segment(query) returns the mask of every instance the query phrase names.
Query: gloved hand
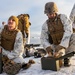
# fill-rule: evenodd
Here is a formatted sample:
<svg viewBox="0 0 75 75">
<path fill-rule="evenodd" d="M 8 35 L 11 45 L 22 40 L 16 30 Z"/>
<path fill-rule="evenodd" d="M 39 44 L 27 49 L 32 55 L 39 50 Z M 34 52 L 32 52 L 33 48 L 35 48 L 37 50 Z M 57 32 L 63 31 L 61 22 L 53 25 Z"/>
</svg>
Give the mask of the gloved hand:
<svg viewBox="0 0 75 75">
<path fill-rule="evenodd" d="M 62 55 L 62 53 L 55 52 L 54 57 L 57 58 L 61 57 Z M 63 64 L 63 62 L 61 58 L 59 61 L 59 66 L 61 67 Z"/>
<path fill-rule="evenodd" d="M 60 45 L 57 45 L 55 49 L 55 52 L 57 52 L 62 49 L 64 49 L 66 48 Z"/>
<path fill-rule="evenodd" d="M 51 55 L 52 57 L 52 50 L 51 46 L 50 46 L 46 48 L 46 50 L 50 57 Z"/>
</svg>

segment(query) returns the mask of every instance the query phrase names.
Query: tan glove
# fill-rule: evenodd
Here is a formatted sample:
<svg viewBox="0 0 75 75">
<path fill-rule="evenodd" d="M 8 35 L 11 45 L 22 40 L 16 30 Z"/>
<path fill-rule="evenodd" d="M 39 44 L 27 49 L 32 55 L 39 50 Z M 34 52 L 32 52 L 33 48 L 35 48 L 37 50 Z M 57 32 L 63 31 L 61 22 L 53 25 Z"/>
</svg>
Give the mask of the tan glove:
<svg viewBox="0 0 75 75">
<path fill-rule="evenodd" d="M 50 46 L 46 48 L 46 50 L 50 57 L 51 55 L 52 57 L 52 51 L 51 46 Z"/>
<path fill-rule="evenodd" d="M 57 58 L 61 57 L 63 55 L 60 53 L 55 52 L 55 53 L 54 57 Z M 61 67 L 63 64 L 63 60 L 61 58 L 59 61 L 59 66 Z"/>
<path fill-rule="evenodd" d="M 60 45 L 57 45 L 55 49 L 55 52 L 57 52 L 62 49 L 64 49 L 66 48 Z"/>
</svg>

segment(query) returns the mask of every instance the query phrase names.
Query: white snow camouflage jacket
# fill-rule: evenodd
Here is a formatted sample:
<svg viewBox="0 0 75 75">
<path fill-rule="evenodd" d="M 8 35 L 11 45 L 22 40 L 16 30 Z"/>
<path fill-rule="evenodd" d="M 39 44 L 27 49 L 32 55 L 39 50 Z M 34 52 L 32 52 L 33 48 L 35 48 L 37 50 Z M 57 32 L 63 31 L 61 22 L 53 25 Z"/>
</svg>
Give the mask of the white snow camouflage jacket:
<svg viewBox="0 0 75 75">
<path fill-rule="evenodd" d="M 73 28 L 75 29 L 75 3 L 70 14 L 70 19 L 72 23 Z"/>
<path fill-rule="evenodd" d="M 73 33 L 71 21 L 68 19 L 66 15 L 62 14 L 61 13 L 60 18 L 62 23 L 64 27 L 64 31 L 65 31 L 62 39 L 60 45 L 66 48 L 68 47 L 71 35 Z M 42 27 L 41 36 L 40 40 L 41 38 L 41 43 L 43 46 L 45 50 L 48 46 L 52 46 L 51 45 L 48 40 L 48 30 L 47 23 L 45 22 Z"/>
<path fill-rule="evenodd" d="M 3 49 L 2 47 L 2 54 L 8 56 L 9 59 L 14 59 L 20 57 L 22 57 L 22 55 L 24 51 L 23 40 L 22 33 L 19 31 L 16 36 L 14 47 L 14 48 L 11 52 Z M 0 28 L 0 33 L 1 33 L 3 28 L 5 27 L 3 26 L 1 27 Z"/>
</svg>

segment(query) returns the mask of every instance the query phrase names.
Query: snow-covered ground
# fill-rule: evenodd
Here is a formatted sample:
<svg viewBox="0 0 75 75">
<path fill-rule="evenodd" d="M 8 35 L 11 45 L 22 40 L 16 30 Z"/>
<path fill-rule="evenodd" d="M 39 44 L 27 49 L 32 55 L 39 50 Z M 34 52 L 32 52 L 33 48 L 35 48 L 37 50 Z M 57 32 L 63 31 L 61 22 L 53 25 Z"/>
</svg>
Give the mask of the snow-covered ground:
<svg viewBox="0 0 75 75">
<path fill-rule="evenodd" d="M 29 69 L 25 70 L 19 70 L 21 71 L 17 74 L 15 75 L 75 75 L 75 56 L 71 58 L 71 66 L 69 67 L 61 67 L 59 71 L 55 71 L 47 70 L 42 70 L 41 65 L 40 59 L 42 58 L 36 58 L 32 57 L 28 58 L 25 58 L 25 61 L 28 62 L 30 60 L 28 59 L 33 59 L 36 63 L 31 65 L 31 67 Z M 8 75 L 5 73 L 1 74 L 0 75 Z"/>
</svg>

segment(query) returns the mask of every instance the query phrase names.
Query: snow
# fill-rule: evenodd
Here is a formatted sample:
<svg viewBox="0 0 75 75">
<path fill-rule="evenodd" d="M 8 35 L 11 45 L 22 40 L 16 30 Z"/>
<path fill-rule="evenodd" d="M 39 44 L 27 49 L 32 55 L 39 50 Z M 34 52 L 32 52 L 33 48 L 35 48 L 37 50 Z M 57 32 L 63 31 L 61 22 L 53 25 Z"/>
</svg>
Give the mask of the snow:
<svg viewBox="0 0 75 75">
<path fill-rule="evenodd" d="M 69 67 L 64 67 L 64 66 L 59 69 L 61 70 L 57 71 L 46 70 L 42 70 L 41 66 L 41 62 L 40 59 L 42 58 L 35 58 L 33 57 L 25 58 L 25 61 L 28 62 L 30 60 L 28 59 L 33 59 L 36 63 L 31 65 L 31 67 L 26 70 L 19 70 L 21 71 L 17 74 L 15 75 L 75 75 L 75 57 L 74 55 L 71 59 L 71 66 Z M 1 75 L 8 75 L 5 73 L 1 73 L 3 74 L 0 74 Z"/>
</svg>

